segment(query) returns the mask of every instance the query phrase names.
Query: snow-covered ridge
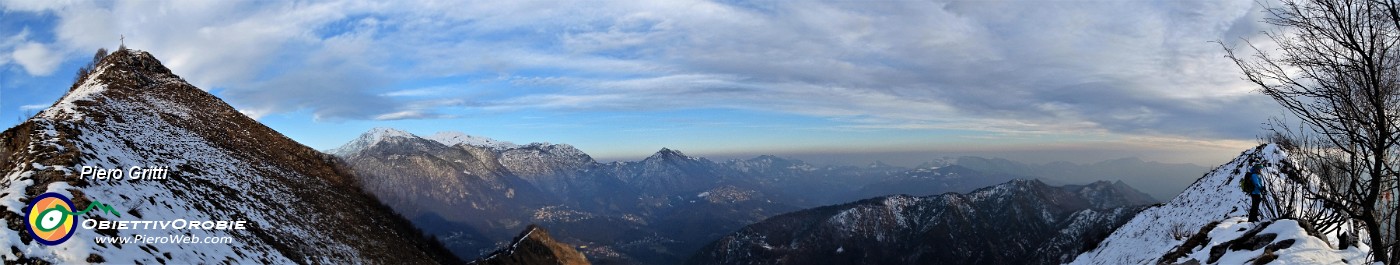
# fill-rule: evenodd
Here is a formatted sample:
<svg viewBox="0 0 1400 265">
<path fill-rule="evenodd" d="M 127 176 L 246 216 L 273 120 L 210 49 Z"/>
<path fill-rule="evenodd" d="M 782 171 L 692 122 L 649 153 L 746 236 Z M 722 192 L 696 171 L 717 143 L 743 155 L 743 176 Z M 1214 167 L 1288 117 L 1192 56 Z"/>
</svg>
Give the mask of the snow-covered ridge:
<svg viewBox="0 0 1400 265">
<path fill-rule="evenodd" d="M 497 151 L 515 148 L 519 148 L 521 146 L 510 142 L 497 140 L 486 137 L 470 135 L 461 132 L 453 131 L 444 131 L 423 138 L 438 142 L 448 146 L 454 146 L 459 144 L 463 144 L 472 146 L 483 147 Z"/>
<path fill-rule="evenodd" d="M 1276 145 L 1270 144 L 1244 151 L 1239 157 L 1210 171 L 1169 202 L 1143 211 L 1115 231 L 1095 249 L 1082 254 L 1070 264 L 1155 264 L 1168 252 L 1186 243 L 1187 239 L 1181 234 L 1191 234 L 1211 223 L 1218 222 L 1237 230 L 1243 227 L 1229 222 L 1239 223 L 1239 218 L 1248 216 L 1250 198 L 1238 187 L 1238 182 L 1248 171 L 1253 159 L 1265 166 L 1263 173 L 1267 190 L 1277 190 L 1290 181 L 1280 167 L 1286 163 L 1287 153 Z M 1231 236 L 1221 235 L 1212 239 L 1219 241 L 1233 240 Z M 1279 257 L 1285 260 L 1299 257 Z M 1361 262 L 1354 259 L 1350 262 Z"/>
<path fill-rule="evenodd" d="M 327 153 L 342 157 L 346 157 L 372 147 L 383 142 L 395 139 L 420 139 L 429 140 L 447 146 L 465 145 L 475 147 L 485 148 L 498 153 L 513 150 L 530 148 L 568 153 L 583 154 L 571 146 L 566 144 L 532 143 L 528 145 L 518 145 L 511 142 L 497 140 L 486 137 L 470 135 L 455 131 L 443 131 L 430 136 L 423 137 L 401 130 L 385 127 L 376 127 L 362 134 L 355 139 L 339 147 L 324 151 Z"/>
<path fill-rule="evenodd" d="M 400 130 L 392 128 L 382 127 L 377 127 L 370 130 L 366 135 L 377 141 L 390 137 L 418 137 L 414 135 L 405 131 Z"/>
<path fill-rule="evenodd" d="M 1275 146 L 1270 145 L 1263 147 L 1246 151 L 1229 163 L 1219 166 L 1199 179 L 1180 194 L 1166 204 L 1144 210 L 1105 239 L 1098 248 L 1082 254 L 1072 264 L 1152 264 L 1165 253 L 1182 243 L 1184 239 L 1178 239 L 1172 236 L 1174 227 L 1183 227 L 1187 229 L 1197 229 L 1213 221 L 1225 219 L 1229 217 L 1245 216 L 1248 212 L 1247 196 L 1235 185 L 1235 181 L 1246 172 L 1250 157 L 1262 154 L 1263 161 L 1270 164 L 1277 164 L 1286 156 Z M 1277 178 L 1279 174 L 1264 174 L 1271 178 Z M 1278 172 L 1273 167 L 1267 171 Z"/>
<path fill-rule="evenodd" d="M 401 130 L 384 127 L 376 127 L 362 134 L 356 139 L 341 146 L 327 151 L 327 153 L 343 157 L 353 154 L 372 147 L 387 140 L 397 138 L 420 138 L 415 135 Z"/>
<path fill-rule="evenodd" d="M 52 106 L 39 113 L 38 116 L 48 119 L 63 119 L 60 117 L 65 117 L 75 120 L 79 120 L 83 118 L 76 108 L 75 101 L 88 100 L 93 99 L 94 95 L 106 90 L 108 86 L 95 78 L 86 78 L 75 89 L 71 90 L 59 101 Z M 109 66 L 105 64 L 99 66 L 89 74 L 91 76 L 98 76 L 108 70 Z"/>
</svg>

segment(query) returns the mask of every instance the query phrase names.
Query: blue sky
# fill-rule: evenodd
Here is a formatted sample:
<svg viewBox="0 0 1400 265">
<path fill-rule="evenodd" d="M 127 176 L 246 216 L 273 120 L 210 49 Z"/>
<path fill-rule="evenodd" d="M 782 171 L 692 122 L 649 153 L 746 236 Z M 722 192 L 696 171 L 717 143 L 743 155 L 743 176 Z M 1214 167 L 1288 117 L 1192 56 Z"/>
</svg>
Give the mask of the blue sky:
<svg viewBox="0 0 1400 265">
<path fill-rule="evenodd" d="M 665 146 L 696 155 L 816 154 L 821 153 L 958 155 L 968 153 L 1034 160 L 1090 161 L 1128 155 L 1169 162 L 1216 164 L 1253 145 L 1266 119 L 1282 112 L 1242 80 L 1215 40 L 1236 48 L 1244 40 L 1261 42 L 1262 14 L 1253 0 L 1121 1 L 583 1 L 136 1 L 0 1 L 0 125 L 11 126 L 61 97 L 77 70 L 98 47 L 115 48 L 123 34 L 128 47 L 152 52 L 177 74 L 290 137 L 318 149 L 334 148 L 372 127 L 394 127 L 424 135 L 447 129 L 519 143 L 548 142 L 572 144 L 602 160 L 641 158 Z"/>
</svg>

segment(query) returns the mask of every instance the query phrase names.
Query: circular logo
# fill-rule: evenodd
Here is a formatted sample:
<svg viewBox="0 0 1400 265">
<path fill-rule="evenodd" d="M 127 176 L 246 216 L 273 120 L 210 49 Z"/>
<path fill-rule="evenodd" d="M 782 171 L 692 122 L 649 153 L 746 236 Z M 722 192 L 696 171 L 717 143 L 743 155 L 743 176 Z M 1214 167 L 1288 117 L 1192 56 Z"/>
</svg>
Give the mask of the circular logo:
<svg viewBox="0 0 1400 265">
<path fill-rule="evenodd" d="M 46 245 L 56 245 L 66 241 L 73 235 L 76 217 L 72 214 L 74 206 L 70 199 L 58 193 L 49 192 L 40 195 L 30 202 L 26 216 L 26 225 L 31 236 L 37 241 Z"/>
</svg>

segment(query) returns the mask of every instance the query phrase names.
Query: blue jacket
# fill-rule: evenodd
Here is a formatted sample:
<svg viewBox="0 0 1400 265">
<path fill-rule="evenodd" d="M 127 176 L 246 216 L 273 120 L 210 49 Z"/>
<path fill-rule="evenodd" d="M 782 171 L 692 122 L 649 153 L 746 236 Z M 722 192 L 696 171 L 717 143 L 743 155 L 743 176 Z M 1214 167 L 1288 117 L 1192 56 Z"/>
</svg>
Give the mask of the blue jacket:
<svg viewBox="0 0 1400 265">
<path fill-rule="evenodd" d="M 1249 179 L 1252 183 L 1254 188 L 1250 193 L 1252 195 L 1258 195 L 1263 193 L 1264 187 L 1262 183 L 1261 175 L 1260 171 L 1256 169 L 1251 171 L 1248 175 Z"/>
</svg>

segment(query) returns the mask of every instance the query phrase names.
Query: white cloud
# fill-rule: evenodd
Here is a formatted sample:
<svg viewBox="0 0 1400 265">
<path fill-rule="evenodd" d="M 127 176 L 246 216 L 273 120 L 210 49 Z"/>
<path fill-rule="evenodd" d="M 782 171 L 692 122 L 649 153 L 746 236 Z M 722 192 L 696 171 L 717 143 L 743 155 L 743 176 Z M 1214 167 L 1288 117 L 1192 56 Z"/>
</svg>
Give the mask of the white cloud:
<svg viewBox="0 0 1400 265">
<path fill-rule="evenodd" d="M 32 111 L 44 109 L 50 106 L 50 104 L 31 104 L 27 105 L 23 105 L 18 108 L 22 111 Z"/>
<path fill-rule="evenodd" d="M 417 118 L 423 116 L 423 114 L 419 112 L 415 111 L 401 111 L 399 112 L 389 113 L 378 115 L 373 118 L 376 120 L 391 120 L 410 119 Z"/>
<path fill-rule="evenodd" d="M 94 51 L 98 48 L 104 48 L 113 49 L 120 44 L 122 31 L 119 30 L 120 20 L 115 19 L 111 11 L 93 6 L 80 5 L 70 7 L 59 13 L 60 18 L 55 30 L 56 36 L 70 49 L 80 53 Z"/>
<path fill-rule="evenodd" d="M 417 97 L 440 96 L 444 96 L 452 91 L 463 90 L 462 88 L 454 86 L 432 86 L 434 87 L 429 87 L 410 89 L 398 90 L 380 94 L 381 96 L 390 97 Z"/>
<path fill-rule="evenodd" d="M 416 119 L 435 119 L 452 118 L 455 116 L 438 114 L 416 110 L 406 110 L 391 113 L 387 113 L 374 116 L 373 120 L 393 120 Z"/>
<path fill-rule="evenodd" d="M 11 53 L 11 57 L 17 63 L 23 67 L 28 74 L 36 76 L 47 76 L 55 71 L 62 59 L 62 55 L 52 51 L 46 45 L 34 42 L 29 42 L 20 45 Z"/>
<path fill-rule="evenodd" d="M 34 12 L 55 10 L 74 5 L 80 1 L 78 0 L 46 0 L 42 1 L 20 0 L 0 0 L 0 6 L 3 6 L 3 9 L 11 11 L 21 11 Z"/>
</svg>

